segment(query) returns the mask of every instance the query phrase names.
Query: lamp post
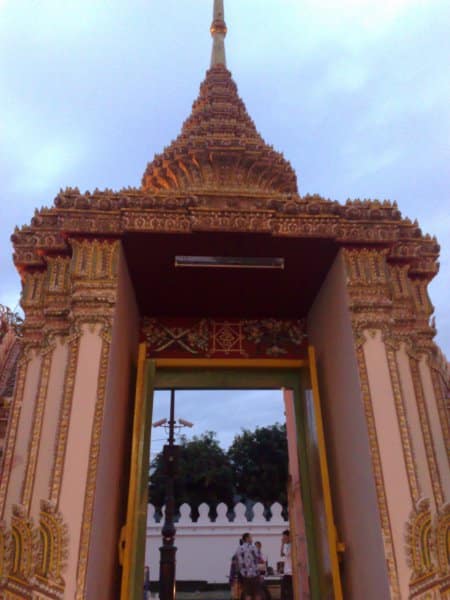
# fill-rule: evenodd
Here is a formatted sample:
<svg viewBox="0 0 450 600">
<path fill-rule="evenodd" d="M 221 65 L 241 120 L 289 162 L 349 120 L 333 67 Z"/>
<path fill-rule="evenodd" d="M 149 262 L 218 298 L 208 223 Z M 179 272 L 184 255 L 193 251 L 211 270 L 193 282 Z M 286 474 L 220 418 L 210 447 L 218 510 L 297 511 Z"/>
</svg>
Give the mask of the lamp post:
<svg viewBox="0 0 450 600">
<path fill-rule="evenodd" d="M 162 545 L 160 548 L 160 561 L 159 594 L 160 600 L 175 600 L 176 584 L 175 574 L 176 568 L 176 552 L 175 539 L 176 529 L 174 523 L 175 502 L 174 493 L 174 482 L 176 475 L 179 450 L 179 446 L 175 444 L 175 430 L 185 426 L 192 427 L 192 423 L 179 418 L 179 424 L 176 424 L 175 417 L 175 390 L 170 390 L 170 413 L 169 420 L 163 419 L 152 426 L 165 426 L 168 433 L 168 443 L 164 445 L 163 452 L 163 459 L 166 482 L 165 515 L 162 531 Z"/>
</svg>

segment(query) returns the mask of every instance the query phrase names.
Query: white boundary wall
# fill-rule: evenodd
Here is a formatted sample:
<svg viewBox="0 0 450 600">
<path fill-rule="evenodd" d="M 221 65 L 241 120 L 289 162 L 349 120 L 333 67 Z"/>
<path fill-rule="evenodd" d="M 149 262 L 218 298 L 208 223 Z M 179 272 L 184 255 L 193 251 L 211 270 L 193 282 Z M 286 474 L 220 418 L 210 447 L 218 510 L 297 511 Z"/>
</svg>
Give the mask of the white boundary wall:
<svg viewBox="0 0 450 600">
<path fill-rule="evenodd" d="M 177 556 L 176 577 L 178 581 L 199 580 L 215 583 L 227 582 L 229 573 L 231 558 L 238 546 L 240 537 L 246 532 L 251 532 L 254 541 L 261 541 L 263 554 L 268 557 L 268 564 L 276 570 L 276 564 L 280 559 L 281 532 L 289 528 L 289 524 L 281 515 L 282 507 L 278 502 L 271 506 L 272 517 L 270 521 L 266 521 L 263 515 L 263 505 L 258 503 L 253 506 L 253 519 L 249 522 L 245 515 L 245 506 L 239 502 L 234 509 L 234 521 L 229 521 L 226 514 L 227 510 L 226 504 L 219 504 L 217 508 L 218 517 L 213 523 L 209 517 L 209 505 L 201 504 L 199 508 L 199 519 L 194 523 L 191 518 L 191 507 L 184 503 L 180 508 L 180 518 L 176 526 L 176 538 Z M 150 579 L 154 581 L 159 579 L 159 548 L 161 544 L 161 530 L 164 522 L 156 523 L 154 519 L 155 508 L 149 503 L 147 519 L 146 563 L 150 568 Z"/>
</svg>

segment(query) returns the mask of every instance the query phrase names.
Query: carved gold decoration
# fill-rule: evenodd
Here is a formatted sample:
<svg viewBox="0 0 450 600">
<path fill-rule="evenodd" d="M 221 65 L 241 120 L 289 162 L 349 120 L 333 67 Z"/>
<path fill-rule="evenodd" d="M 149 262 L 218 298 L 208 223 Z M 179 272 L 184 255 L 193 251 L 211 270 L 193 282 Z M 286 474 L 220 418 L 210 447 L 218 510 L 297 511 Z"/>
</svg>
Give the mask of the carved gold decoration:
<svg viewBox="0 0 450 600">
<path fill-rule="evenodd" d="M 46 501 L 41 501 L 40 521 L 39 525 L 40 543 L 40 551 L 36 571 L 38 578 L 47 586 L 64 591 L 65 583 L 62 575 L 68 559 L 68 529 L 61 515 L 57 510 L 53 503 Z"/>
<path fill-rule="evenodd" d="M 102 430 L 106 384 L 110 346 L 110 339 L 107 331 L 103 336 L 97 391 L 97 395 L 91 439 L 88 470 L 81 531 L 81 537 L 79 549 L 77 576 L 77 585 L 76 589 L 75 600 L 83 600 L 85 597 L 85 590 L 87 569 L 90 538 L 94 505 L 98 458 L 100 451 L 101 432 Z"/>
<path fill-rule="evenodd" d="M 25 342 L 37 345 L 43 342 L 45 322 L 44 312 L 46 275 L 45 271 L 39 271 L 37 272 L 27 272 L 24 277 L 24 283 L 21 304 L 25 314 L 25 318 L 22 330 Z"/>
<path fill-rule="evenodd" d="M 396 355 L 396 350 L 389 343 L 385 343 L 387 359 L 398 422 L 400 431 L 402 446 L 410 491 L 412 500 L 414 505 L 418 502 L 421 496 L 421 492 L 418 477 L 417 465 L 415 459 L 411 436 L 409 429 L 407 416 L 400 379 Z"/>
<path fill-rule="evenodd" d="M 231 191 L 212 189 L 210 183 L 194 194 L 172 190 L 152 194 L 142 189 L 127 188 L 117 193 L 108 190 L 82 194 L 76 189 L 68 188 L 56 197 L 54 208 L 38 210 L 31 226 L 16 230 L 13 236 L 15 262 L 19 269 L 42 267 L 45 263 L 42 255 L 56 253 L 69 254 L 72 241 L 63 232 L 106 239 L 113 237 L 119 238 L 131 231 L 154 232 L 190 232 L 198 230 L 244 231 L 266 232 L 279 236 L 313 237 L 334 240 L 339 244 L 381 244 L 383 248 L 389 247 L 388 261 L 408 266 L 408 273 L 431 279 L 437 272 L 437 259 L 439 247 L 435 239 L 422 234 L 417 224 L 402 218 L 395 203 L 375 200 L 355 200 L 343 205 L 316 195 L 301 196 L 276 192 L 255 192 L 243 185 Z"/>
<path fill-rule="evenodd" d="M 0 524 L 0 586 L 4 586 L 11 569 L 11 532 L 6 526 L 6 524 L 3 520 Z"/>
<path fill-rule="evenodd" d="M 46 273 L 45 286 L 46 293 L 43 311 L 45 319 L 44 331 L 46 335 L 68 335 L 70 328 L 70 310 L 72 289 L 69 269 L 70 267 L 70 257 L 64 256 L 48 256 L 46 260 L 47 269 Z"/>
<path fill-rule="evenodd" d="M 427 578 L 433 577 L 435 573 L 435 566 L 433 558 L 434 552 L 434 544 L 432 522 L 432 518 L 430 508 L 430 503 L 428 499 L 423 499 L 417 504 L 417 509 L 412 511 L 410 518 L 406 526 L 406 545 L 408 564 L 412 572 L 410 582 L 413 586 Z"/>
<path fill-rule="evenodd" d="M 204 319 L 197 322 L 179 326 L 166 324 L 156 319 L 150 318 L 144 319 L 143 328 L 144 334 L 148 344 L 149 350 L 152 354 L 155 354 L 174 349 L 181 350 L 193 355 L 200 354 L 207 354 L 209 347 L 210 330 L 208 320 Z"/>
<path fill-rule="evenodd" d="M 211 355 L 222 353 L 226 355 L 235 354 L 242 356 L 244 356 L 245 352 L 243 344 L 242 322 L 235 323 L 228 321 L 215 321 L 214 319 L 212 326 L 212 342 Z"/>
<path fill-rule="evenodd" d="M 441 369 L 434 363 L 437 361 L 430 360 L 429 365 L 438 412 L 448 459 L 450 460 L 450 405 L 447 409 L 446 400 L 447 390 L 450 390 L 450 376 L 448 369 L 447 363 L 445 360 L 445 366 Z"/>
<path fill-rule="evenodd" d="M 436 518 L 436 546 L 439 572 L 441 576 L 447 576 L 450 589 L 450 503 L 448 503 L 442 507 Z"/>
<path fill-rule="evenodd" d="M 11 568 L 9 577 L 27 584 L 31 584 L 35 573 L 36 560 L 39 553 L 39 538 L 32 518 L 28 517 L 26 509 L 20 505 L 13 505 L 13 513 L 11 521 L 12 539 L 12 551 Z"/>
<path fill-rule="evenodd" d="M 254 356 L 277 357 L 275 356 L 297 355 L 305 351 L 306 331 L 305 320 L 270 319 L 248 320 L 233 319 L 225 321 L 212 319 L 183 319 L 179 320 L 167 319 L 143 318 L 142 332 L 147 342 L 149 356 L 178 355 L 211 357 L 226 356 L 232 354 L 244 357 Z"/>
<path fill-rule="evenodd" d="M 40 377 L 35 404 L 31 437 L 29 446 L 27 463 L 23 485 L 21 502 L 27 512 L 29 511 L 30 507 L 34 484 L 37 461 L 45 406 L 47 395 L 51 366 L 55 344 L 52 340 L 41 352 L 42 356 Z"/>
<path fill-rule="evenodd" d="M 0 479 L 0 505 L 2 518 L 5 518 L 5 504 L 6 496 L 11 470 L 19 420 L 22 406 L 25 383 L 30 357 L 26 348 L 19 360 L 17 378 L 14 396 L 10 413 L 10 419 L 3 460 L 3 465 L 2 476 Z"/>
<path fill-rule="evenodd" d="M 215 65 L 207 72 L 206 77 L 200 88 L 199 98 L 194 102 L 192 113 L 185 122 L 178 138 L 148 165 L 143 178 L 143 187 L 146 191 L 173 190 L 195 191 L 206 187 L 214 189 L 245 189 L 256 192 L 260 191 L 297 192 L 296 175 L 288 161 L 264 142 L 247 112 L 244 104 L 238 95 L 236 85 L 232 79 L 231 74 L 223 65 Z"/>
<path fill-rule="evenodd" d="M 119 245 L 116 240 L 81 240 L 75 239 L 71 241 L 73 250 L 72 269 L 72 276 L 74 280 L 81 280 L 85 282 L 92 282 L 109 281 L 114 280 L 117 273 L 117 257 Z"/>
<path fill-rule="evenodd" d="M 380 453 L 375 421 L 363 347 L 359 346 L 356 351 L 361 385 L 361 389 L 364 405 L 369 437 L 369 444 L 371 452 L 372 465 L 377 495 L 378 506 L 382 528 L 384 547 L 389 579 L 391 598 L 396 600 L 401 598 L 400 593 L 398 572 L 393 540 L 392 531 L 387 501 Z"/>
<path fill-rule="evenodd" d="M 55 456 L 50 481 L 50 501 L 57 505 L 59 501 L 67 440 L 75 380 L 78 360 L 80 337 L 80 333 L 76 332 L 69 337 L 66 342 L 68 345 L 68 358 L 65 372 L 63 393 L 56 439 Z"/>
<path fill-rule="evenodd" d="M 345 205 L 314 195 L 299 196 L 295 174 L 287 161 L 264 143 L 247 113 L 228 70 L 217 65 L 208 72 L 192 112 L 178 138 L 147 167 L 141 188 L 80 194 L 79 189 L 67 189 L 58 195 L 52 207 L 37 210 L 31 224 L 14 232 L 14 262 L 24 278 L 22 302 L 26 317 L 23 329 L 25 356 L 51 333 L 71 334 L 50 491 L 53 508 L 59 498 L 76 371 L 81 326 L 104 329 L 97 397 L 91 443 L 77 576 L 77 599 L 84 597 L 103 409 L 111 322 L 116 299 L 117 261 L 121 239 L 131 233 L 189 233 L 203 231 L 263 233 L 267 235 L 323 239 L 343 249 L 349 278 L 348 286 L 366 420 L 392 598 L 400 598 L 398 574 L 371 397 L 363 348 L 366 333 L 382 331 L 388 350 L 388 360 L 412 498 L 421 496 L 395 359 L 395 348 L 405 339 L 420 356 L 432 352 L 435 329 L 429 319 L 432 308 L 425 289 L 438 270 L 439 247 L 435 239 L 422 233 L 417 223 L 401 217 L 395 202 L 372 200 L 348 201 Z M 282 353 L 286 341 L 273 343 L 274 324 L 256 331 L 254 323 L 232 327 L 226 323 L 214 328 L 213 347 L 228 354 L 242 349 L 245 336 L 265 341 L 275 354 Z M 4 475 L 0 484 L 0 506 L 4 507 L 29 358 L 22 360 L 18 373 L 5 456 Z M 435 499 L 442 511 L 442 491 L 416 359 L 411 358 L 413 376 Z M 45 380 L 42 376 L 30 451 L 29 471 L 34 472 L 37 440 L 41 426 Z M 172 332 L 167 337 L 170 347 L 186 343 L 187 349 L 202 352 L 200 341 L 183 332 L 178 339 Z M 25 594 L 12 587 L 8 597 L 25 598 Z M 29 502 L 33 488 L 25 484 L 24 501 Z M 434 598 L 435 590 L 420 590 Z M 42 588 L 34 597 L 47 597 Z M 164 345 L 165 339 L 155 337 L 157 344 Z M 293 331 L 281 331 L 281 337 L 289 336 Z M 42 573 L 48 565 L 41 562 Z M 17 522 L 14 531 L 19 536 Z"/>
<path fill-rule="evenodd" d="M 435 501 L 438 509 L 443 505 L 444 500 L 441 480 L 437 462 L 433 438 L 432 436 L 428 410 L 425 399 L 417 358 L 410 357 L 409 361 L 415 394 L 424 441 L 427 458 Z"/>
</svg>

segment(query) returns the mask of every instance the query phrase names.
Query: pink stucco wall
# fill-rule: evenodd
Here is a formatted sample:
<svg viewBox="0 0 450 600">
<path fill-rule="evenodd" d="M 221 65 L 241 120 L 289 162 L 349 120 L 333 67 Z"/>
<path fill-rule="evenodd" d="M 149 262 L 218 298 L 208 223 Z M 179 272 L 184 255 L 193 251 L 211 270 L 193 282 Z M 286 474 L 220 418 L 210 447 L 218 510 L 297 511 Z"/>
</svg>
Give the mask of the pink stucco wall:
<svg viewBox="0 0 450 600">
<path fill-rule="evenodd" d="M 66 341 L 58 338 L 56 342 L 56 347 L 53 353 L 48 384 L 47 394 L 44 411 L 38 458 L 36 468 L 35 480 L 31 508 L 31 514 L 37 521 L 39 515 L 41 499 L 47 499 L 49 495 L 50 478 L 54 459 L 55 442 L 57 431 L 62 400 L 66 370 L 66 364 L 68 356 L 68 346 Z"/>
<path fill-rule="evenodd" d="M 434 499 L 424 440 L 421 427 L 419 415 L 413 382 L 409 362 L 409 357 L 403 344 L 400 349 L 396 353 L 400 379 L 411 440 L 414 457 L 417 467 L 418 480 L 422 497 L 429 498 L 433 506 Z"/>
<path fill-rule="evenodd" d="M 24 480 L 34 413 L 38 390 L 41 369 L 42 357 L 33 351 L 31 355 L 27 370 L 19 423 L 17 431 L 13 458 L 11 468 L 5 506 L 4 518 L 8 521 L 12 513 L 12 504 L 21 503 L 22 488 Z M 6 471 L 2 476 L 9 477 Z"/>
<path fill-rule="evenodd" d="M 407 563 L 406 554 L 404 550 L 405 525 L 413 507 L 409 487 L 402 443 L 387 359 L 386 349 L 379 330 L 374 336 L 368 336 L 364 348 L 366 362 L 376 428 L 391 526 L 401 597 L 407 598 L 409 589 L 410 568 Z"/>
<path fill-rule="evenodd" d="M 73 398 L 62 482 L 59 508 L 68 526 L 69 534 L 69 557 L 67 569 L 65 576 L 66 585 L 65 594 L 67 598 L 75 598 L 77 570 L 80 540 L 91 441 L 92 427 L 94 416 L 102 342 L 100 335 L 101 325 L 97 325 L 93 328 L 84 324 L 80 340 L 78 361 L 74 387 Z"/>
<path fill-rule="evenodd" d="M 308 316 L 308 332 L 310 343 L 316 348 L 320 391 L 321 397 L 336 523 L 339 536 L 346 546 L 342 571 L 343 592 L 346 600 L 381 600 L 389 598 L 389 589 L 375 485 L 372 468 L 365 414 L 362 398 L 346 289 L 346 275 L 343 257 L 339 254 L 331 268 L 317 296 Z"/>
<path fill-rule="evenodd" d="M 435 455 L 444 498 L 444 503 L 450 501 L 450 469 L 449 460 L 443 435 L 443 430 L 440 422 L 438 409 L 429 366 L 426 357 L 422 357 L 419 366 L 419 370 L 423 388 L 426 405 L 432 436 Z"/>
<path fill-rule="evenodd" d="M 131 381 L 136 363 L 138 346 L 138 310 L 125 259 L 121 253 L 119 266 L 118 297 L 115 311 L 109 362 L 101 442 L 96 485 L 94 510 L 87 577 L 86 598 L 90 600 L 109 600 L 119 597 L 120 571 L 118 563 L 118 541 L 120 526 L 124 524 L 128 484 L 128 451 L 132 420 L 132 405 L 133 397 Z"/>
</svg>

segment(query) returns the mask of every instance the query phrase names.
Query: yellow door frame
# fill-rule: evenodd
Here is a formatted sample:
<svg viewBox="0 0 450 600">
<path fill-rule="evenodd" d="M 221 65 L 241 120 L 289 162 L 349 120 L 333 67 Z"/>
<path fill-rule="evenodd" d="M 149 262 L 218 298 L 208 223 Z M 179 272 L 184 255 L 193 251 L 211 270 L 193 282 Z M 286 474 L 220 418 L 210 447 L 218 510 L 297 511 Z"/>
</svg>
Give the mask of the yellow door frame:
<svg viewBox="0 0 450 600">
<path fill-rule="evenodd" d="M 142 553 L 142 539 L 146 533 L 147 491 L 148 487 L 147 482 L 149 467 L 149 447 L 154 377 L 156 370 L 163 369 L 274 369 L 284 369 L 295 370 L 307 367 L 310 375 L 317 429 L 321 477 L 325 503 L 329 551 L 335 600 L 343 600 L 338 560 L 338 544 L 333 514 L 324 436 L 314 349 L 309 347 L 307 360 L 273 359 L 153 359 L 146 359 L 146 343 L 142 342 L 139 349 L 133 427 L 127 517 L 126 525 L 122 528 L 119 544 L 119 558 L 122 569 L 121 600 L 141 600 L 144 571 L 144 557 L 139 556 L 139 545 Z"/>
</svg>

